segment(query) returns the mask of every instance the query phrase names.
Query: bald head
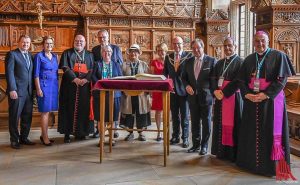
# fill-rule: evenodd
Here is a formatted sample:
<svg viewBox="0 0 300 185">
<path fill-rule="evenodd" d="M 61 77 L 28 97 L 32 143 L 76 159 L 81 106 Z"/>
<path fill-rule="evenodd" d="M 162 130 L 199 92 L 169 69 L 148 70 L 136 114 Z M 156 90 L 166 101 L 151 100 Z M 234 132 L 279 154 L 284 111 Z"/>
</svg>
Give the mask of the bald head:
<svg viewBox="0 0 300 185">
<path fill-rule="evenodd" d="M 178 53 L 183 50 L 183 39 L 181 37 L 177 36 L 173 39 L 173 48 L 176 53 Z"/>
</svg>

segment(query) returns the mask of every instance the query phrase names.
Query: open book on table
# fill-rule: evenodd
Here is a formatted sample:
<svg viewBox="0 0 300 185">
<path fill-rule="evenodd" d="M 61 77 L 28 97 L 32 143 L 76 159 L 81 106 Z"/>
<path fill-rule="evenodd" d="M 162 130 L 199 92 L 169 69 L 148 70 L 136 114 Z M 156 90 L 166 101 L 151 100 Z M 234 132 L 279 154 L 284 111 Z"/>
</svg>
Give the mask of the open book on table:
<svg viewBox="0 0 300 185">
<path fill-rule="evenodd" d="M 122 80 L 155 80 L 153 81 L 158 80 L 166 80 L 166 77 L 163 75 L 158 75 L 143 73 L 139 73 L 141 74 L 137 74 L 134 76 L 119 76 L 111 78 L 111 79 Z"/>
</svg>

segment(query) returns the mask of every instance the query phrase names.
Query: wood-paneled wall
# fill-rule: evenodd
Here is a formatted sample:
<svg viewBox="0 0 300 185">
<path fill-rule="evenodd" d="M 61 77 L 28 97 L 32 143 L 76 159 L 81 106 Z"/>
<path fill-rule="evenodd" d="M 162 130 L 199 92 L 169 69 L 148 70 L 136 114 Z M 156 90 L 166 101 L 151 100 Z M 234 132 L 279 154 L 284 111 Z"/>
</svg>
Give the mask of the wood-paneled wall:
<svg viewBox="0 0 300 185">
<path fill-rule="evenodd" d="M 0 1 L 0 76 L 0 124 L 7 124 L 7 114 L 8 110 L 7 101 L 4 92 L 6 88 L 6 84 L 4 74 L 4 59 L 7 52 L 17 47 L 19 35 L 26 34 L 32 38 L 31 52 L 35 53 L 41 51 L 41 37 L 51 35 L 55 40 L 55 46 L 54 50 L 59 56 L 64 50 L 73 47 L 73 38 L 76 33 L 81 33 L 85 35 L 87 39 L 87 49 L 90 50 L 94 46 L 98 44 L 97 33 L 100 29 L 108 29 L 111 43 L 116 44 L 120 46 L 126 59 L 125 51 L 131 44 L 136 43 L 140 45 L 143 51 L 141 58 L 148 62 L 155 57 L 155 47 L 158 43 L 165 42 L 170 48 L 172 39 L 176 36 L 182 36 L 184 40 L 184 45 L 185 49 L 190 49 L 190 43 L 195 36 L 196 22 L 200 20 L 201 0 L 122 0 L 74 0 L 70 1 L 60 0 L 9 0 L 5 1 Z M 34 119 L 34 125 L 39 123 L 39 119 Z M 35 108 L 34 116 L 39 116 Z"/>
</svg>

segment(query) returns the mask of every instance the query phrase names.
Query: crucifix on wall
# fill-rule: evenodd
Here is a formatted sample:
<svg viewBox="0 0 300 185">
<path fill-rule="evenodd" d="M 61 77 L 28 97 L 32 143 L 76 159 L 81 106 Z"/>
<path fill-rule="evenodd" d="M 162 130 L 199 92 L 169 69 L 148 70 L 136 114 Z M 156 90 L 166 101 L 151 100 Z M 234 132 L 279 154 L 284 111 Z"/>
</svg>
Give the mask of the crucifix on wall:
<svg viewBox="0 0 300 185">
<path fill-rule="evenodd" d="M 44 21 L 44 16 L 41 14 L 43 13 L 42 10 L 42 4 L 41 3 L 37 3 L 36 5 L 36 9 L 38 16 L 39 25 L 41 30 L 43 29 L 42 25 L 43 19 Z"/>
</svg>

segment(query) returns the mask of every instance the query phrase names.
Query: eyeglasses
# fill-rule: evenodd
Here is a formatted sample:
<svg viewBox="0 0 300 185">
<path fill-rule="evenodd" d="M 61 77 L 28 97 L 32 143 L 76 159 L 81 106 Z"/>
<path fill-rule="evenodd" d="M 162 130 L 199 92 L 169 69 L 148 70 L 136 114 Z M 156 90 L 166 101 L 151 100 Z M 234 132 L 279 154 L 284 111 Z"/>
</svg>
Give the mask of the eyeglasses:
<svg viewBox="0 0 300 185">
<path fill-rule="evenodd" d="M 82 40 L 74 40 L 74 42 L 79 43 L 84 43 L 86 41 Z"/>
</svg>

